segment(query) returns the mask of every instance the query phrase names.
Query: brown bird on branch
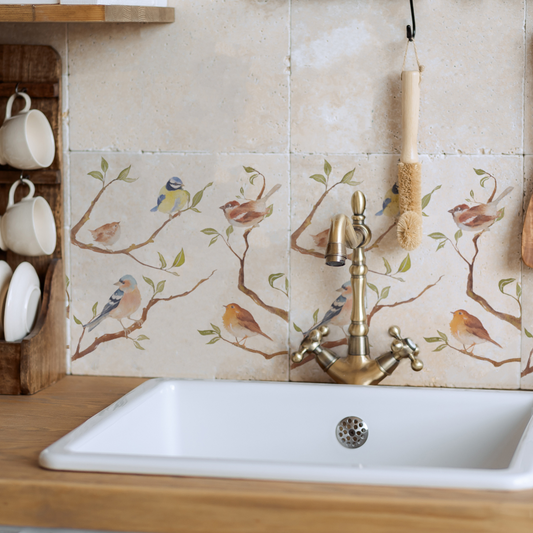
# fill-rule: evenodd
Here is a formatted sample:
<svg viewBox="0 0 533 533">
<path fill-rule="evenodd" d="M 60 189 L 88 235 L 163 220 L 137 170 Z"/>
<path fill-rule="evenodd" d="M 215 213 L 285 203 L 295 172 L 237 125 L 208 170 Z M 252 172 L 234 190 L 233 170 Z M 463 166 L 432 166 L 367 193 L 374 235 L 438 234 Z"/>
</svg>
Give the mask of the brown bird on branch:
<svg viewBox="0 0 533 533">
<path fill-rule="evenodd" d="M 452 216 L 457 226 L 462 230 L 480 232 L 489 228 L 499 216 L 498 203 L 513 190 L 513 187 L 507 187 L 497 199 L 487 204 L 482 204 L 472 207 L 465 204 L 461 204 L 448 211 Z"/>
<path fill-rule="evenodd" d="M 110 247 L 117 242 L 120 237 L 121 230 L 120 227 L 120 222 L 114 222 L 105 224 L 94 230 L 89 230 L 91 233 L 94 241 L 107 247 Z"/>
<path fill-rule="evenodd" d="M 451 334 L 465 347 L 473 348 L 476 344 L 480 344 L 488 341 L 501 348 L 503 347 L 492 339 L 478 318 L 468 313 L 466 310 L 461 309 L 451 313 L 453 317 L 450 323 Z"/>
<path fill-rule="evenodd" d="M 242 337 L 242 343 L 248 338 L 259 334 L 272 341 L 272 339 L 262 331 L 250 312 L 244 309 L 235 303 L 232 303 L 224 306 L 226 309 L 222 318 L 225 329 L 234 336 L 238 343 L 237 337 Z"/>
</svg>

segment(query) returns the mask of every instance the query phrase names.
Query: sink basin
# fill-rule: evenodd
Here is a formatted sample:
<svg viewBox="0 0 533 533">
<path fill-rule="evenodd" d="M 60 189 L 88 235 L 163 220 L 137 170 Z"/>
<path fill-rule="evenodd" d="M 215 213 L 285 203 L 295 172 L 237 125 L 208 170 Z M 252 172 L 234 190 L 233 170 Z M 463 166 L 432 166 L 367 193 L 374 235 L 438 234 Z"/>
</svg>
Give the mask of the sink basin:
<svg viewBox="0 0 533 533">
<path fill-rule="evenodd" d="M 154 379 L 146 382 L 43 451 L 39 459 L 41 466 L 51 469 L 124 473 L 176 475 L 365 484 L 512 490 L 533 488 L 533 393 L 522 391 L 496 391 L 317 384 Z M 341 445 L 342 438 L 349 437 L 348 425 L 337 424 L 347 418 L 355 423 L 354 439 L 368 437 L 359 448 L 348 448 Z M 355 418 L 361 419 L 368 429 L 363 433 Z"/>
</svg>

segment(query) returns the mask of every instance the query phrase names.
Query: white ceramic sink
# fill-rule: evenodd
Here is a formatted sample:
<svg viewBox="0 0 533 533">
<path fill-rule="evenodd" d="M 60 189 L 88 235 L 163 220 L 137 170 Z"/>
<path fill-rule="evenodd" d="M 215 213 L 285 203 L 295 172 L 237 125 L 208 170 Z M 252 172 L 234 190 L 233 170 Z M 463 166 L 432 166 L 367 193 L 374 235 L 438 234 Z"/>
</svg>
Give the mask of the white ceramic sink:
<svg viewBox="0 0 533 533">
<path fill-rule="evenodd" d="M 313 384 L 155 379 L 143 384 L 43 451 L 39 463 L 49 469 L 131 473 L 391 485 L 515 490 L 533 488 L 533 392 L 497 391 Z M 336 426 L 344 417 L 360 417 L 368 425 L 368 440 L 358 449 L 346 449 L 337 440 Z"/>
</svg>

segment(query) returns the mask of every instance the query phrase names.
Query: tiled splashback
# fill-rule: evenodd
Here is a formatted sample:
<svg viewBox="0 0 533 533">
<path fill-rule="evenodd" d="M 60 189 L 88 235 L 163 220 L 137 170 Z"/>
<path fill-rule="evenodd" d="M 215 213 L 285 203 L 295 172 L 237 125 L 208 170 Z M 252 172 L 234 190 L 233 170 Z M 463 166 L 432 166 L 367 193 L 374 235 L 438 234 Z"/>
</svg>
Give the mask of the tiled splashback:
<svg viewBox="0 0 533 533">
<path fill-rule="evenodd" d="M 491 388 L 533 388 L 533 273 L 520 262 L 520 243 L 523 209 L 533 189 L 532 56 L 533 0 L 417 1 L 417 45 L 423 71 L 419 140 L 423 174 L 424 239 L 420 248 L 408 254 L 397 245 L 394 185 L 401 142 L 400 74 L 405 48 L 405 27 L 410 17 L 408 1 L 372 0 L 182 0 L 175 2 L 176 22 L 171 25 L 2 25 L 3 42 L 52 45 L 63 55 L 65 74 L 65 148 L 70 171 L 66 190 L 68 249 L 71 372 L 87 374 L 310 381 L 329 380 L 313 361 L 291 366 L 286 352 L 297 347 L 304 331 L 321 321 L 336 300 L 349 306 L 349 294 L 341 292 L 349 270 L 325 267 L 322 255 L 330 216 L 340 211 L 350 215 L 350 196 L 358 187 L 368 196 L 367 221 L 375 236 L 367 252 L 369 270 L 367 302 L 373 354 L 389 349 L 388 327 L 394 323 L 420 344 L 424 370 L 415 374 L 406 363 L 385 383 L 394 384 Z M 458 225 L 450 212 L 497 201 L 495 220 L 475 227 Z M 330 343 L 345 349 L 346 312 L 332 322 Z M 186 192 L 164 189 L 172 177 L 179 177 Z M 120 279 L 124 296 L 116 310 L 112 296 Z M 168 214 L 168 205 L 183 202 L 181 214 Z M 246 201 L 257 202 L 241 210 L 234 208 Z"/>
</svg>

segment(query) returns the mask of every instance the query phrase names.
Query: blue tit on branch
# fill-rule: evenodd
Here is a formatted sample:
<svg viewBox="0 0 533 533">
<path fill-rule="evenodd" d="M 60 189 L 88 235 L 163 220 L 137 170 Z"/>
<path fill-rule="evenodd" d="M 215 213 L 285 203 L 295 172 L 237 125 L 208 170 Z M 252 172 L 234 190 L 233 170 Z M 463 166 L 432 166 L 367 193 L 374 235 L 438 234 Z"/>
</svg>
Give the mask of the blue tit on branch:
<svg viewBox="0 0 533 533">
<path fill-rule="evenodd" d="M 385 215 L 392 218 L 397 216 L 399 213 L 399 190 L 396 182 L 388 192 L 387 192 L 383 201 L 382 208 L 380 211 L 376 213 L 376 216 L 380 216 Z"/>
<path fill-rule="evenodd" d="M 160 191 L 157 201 L 157 205 L 151 209 L 151 213 L 157 211 L 171 215 L 174 213 L 179 212 L 190 202 L 190 196 L 189 192 L 183 189 L 183 181 L 178 177 L 172 177 Z"/>
</svg>

